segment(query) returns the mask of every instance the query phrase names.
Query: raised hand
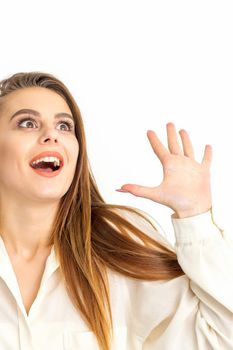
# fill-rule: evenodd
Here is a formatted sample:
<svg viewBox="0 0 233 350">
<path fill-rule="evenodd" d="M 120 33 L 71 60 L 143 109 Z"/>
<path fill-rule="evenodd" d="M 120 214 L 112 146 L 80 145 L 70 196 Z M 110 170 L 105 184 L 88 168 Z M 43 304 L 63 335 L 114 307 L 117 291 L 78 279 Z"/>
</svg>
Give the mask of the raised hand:
<svg viewBox="0 0 233 350">
<path fill-rule="evenodd" d="M 161 162 L 163 167 L 163 181 L 159 186 L 153 187 L 149 187 L 133 184 L 126 184 L 116 191 L 123 192 L 127 192 L 139 197 L 143 197 L 169 207 L 175 211 L 174 217 L 182 218 L 197 215 L 207 211 L 212 207 L 211 189 L 210 180 L 210 169 L 212 158 L 212 148 L 209 144 L 205 146 L 204 155 L 201 163 L 195 162 L 193 147 L 189 136 L 186 130 L 182 129 L 179 132 L 183 146 L 183 150 L 178 141 L 178 138 L 174 124 L 170 122 L 166 125 L 167 131 L 168 150 L 162 143 L 154 131 L 148 129 L 147 135 L 153 150 Z"/>
</svg>

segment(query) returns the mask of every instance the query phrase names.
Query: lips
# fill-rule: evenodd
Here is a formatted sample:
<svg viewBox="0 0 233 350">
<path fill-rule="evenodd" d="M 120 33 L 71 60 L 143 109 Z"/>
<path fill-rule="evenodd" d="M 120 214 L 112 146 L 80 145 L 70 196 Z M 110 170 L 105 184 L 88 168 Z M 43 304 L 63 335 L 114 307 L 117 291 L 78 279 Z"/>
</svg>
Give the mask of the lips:
<svg viewBox="0 0 233 350">
<path fill-rule="evenodd" d="M 30 164 L 31 166 L 32 162 L 44 157 L 57 157 L 61 162 L 61 168 L 64 164 L 64 160 L 63 156 L 59 153 L 54 151 L 45 151 L 43 152 L 38 154 L 34 157 L 31 159 L 29 164 Z"/>
</svg>

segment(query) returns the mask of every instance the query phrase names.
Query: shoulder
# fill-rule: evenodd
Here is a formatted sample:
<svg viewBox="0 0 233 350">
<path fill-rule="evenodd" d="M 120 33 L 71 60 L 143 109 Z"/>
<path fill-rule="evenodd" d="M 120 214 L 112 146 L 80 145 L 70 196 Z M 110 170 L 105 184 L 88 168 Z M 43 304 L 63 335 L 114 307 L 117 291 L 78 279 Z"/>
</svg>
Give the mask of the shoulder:
<svg viewBox="0 0 233 350">
<path fill-rule="evenodd" d="M 132 278 L 111 270 L 109 270 L 110 299 L 113 316 L 115 323 L 123 322 L 128 326 L 133 329 L 135 333 L 142 337 L 146 337 L 154 327 L 167 318 L 173 318 L 179 308 L 185 308 L 188 314 L 198 303 L 198 300 L 190 289 L 188 276 L 184 275 L 173 279 L 161 281 L 149 281 Z"/>
<path fill-rule="evenodd" d="M 131 208 L 137 211 L 135 212 L 128 211 L 124 209 L 118 209 L 117 212 L 118 214 L 132 224 L 137 228 L 144 232 L 146 235 L 163 244 L 169 247 L 170 249 L 175 250 L 172 244 L 168 239 L 164 231 L 158 221 L 148 213 L 142 210 L 143 209 L 134 208 L 135 207 Z M 131 237 L 140 242 L 140 241 L 136 236 L 132 235 L 131 236 Z"/>
</svg>

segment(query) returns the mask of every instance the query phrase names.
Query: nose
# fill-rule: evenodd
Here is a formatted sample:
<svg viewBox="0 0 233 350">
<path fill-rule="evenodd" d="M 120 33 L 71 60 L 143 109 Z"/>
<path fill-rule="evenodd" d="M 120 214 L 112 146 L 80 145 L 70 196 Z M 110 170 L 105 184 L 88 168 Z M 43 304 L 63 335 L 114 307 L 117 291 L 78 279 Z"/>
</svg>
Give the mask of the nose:
<svg viewBox="0 0 233 350">
<path fill-rule="evenodd" d="M 57 143 L 57 141 L 58 143 L 57 138 L 51 137 L 47 137 L 41 142 L 44 143 L 54 143 L 52 142 Z"/>
<path fill-rule="evenodd" d="M 58 141 L 58 135 L 56 131 L 51 129 L 46 131 L 45 131 L 43 135 L 41 136 L 40 141 L 42 143 L 57 143 Z"/>
</svg>

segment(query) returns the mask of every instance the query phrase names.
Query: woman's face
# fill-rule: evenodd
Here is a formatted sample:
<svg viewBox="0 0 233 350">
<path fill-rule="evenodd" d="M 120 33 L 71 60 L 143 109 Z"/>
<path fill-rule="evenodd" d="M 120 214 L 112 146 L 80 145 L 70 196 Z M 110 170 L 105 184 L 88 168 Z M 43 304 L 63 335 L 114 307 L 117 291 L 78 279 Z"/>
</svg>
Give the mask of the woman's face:
<svg viewBox="0 0 233 350">
<path fill-rule="evenodd" d="M 24 88 L 13 92 L 3 98 L 3 105 L 0 112 L 0 196 L 3 201 L 6 196 L 14 197 L 18 196 L 25 199 L 33 201 L 45 201 L 58 200 L 68 191 L 74 176 L 79 150 L 79 145 L 75 134 L 74 121 L 66 116 L 54 117 L 59 113 L 67 113 L 72 116 L 71 110 L 64 99 L 59 95 L 53 91 L 42 87 Z M 52 151 L 59 152 L 63 157 L 64 161 L 64 165 L 58 175 L 53 177 L 47 177 L 35 172 L 30 165 L 30 161 L 39 154 L 48 151 Z M 40 116 L 36 116 L 31 112 L 24 112 L 19 114 L 12 118 L 15 113 L 22 109 L 30 109 L 38 112 Z M 71 124 L 72 128 L 67 124 Z"/>
</svg>

